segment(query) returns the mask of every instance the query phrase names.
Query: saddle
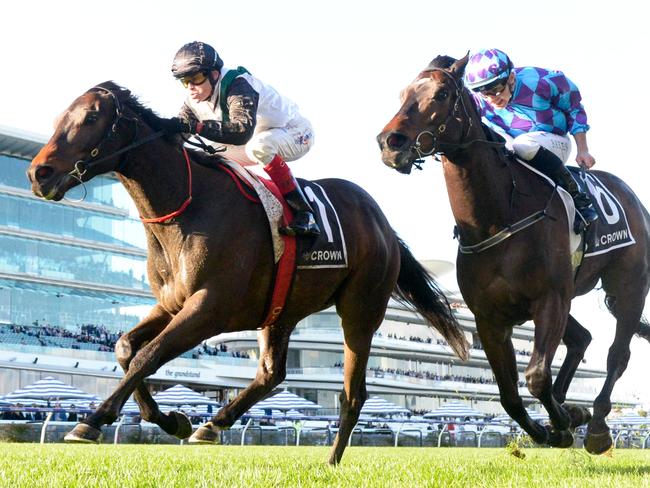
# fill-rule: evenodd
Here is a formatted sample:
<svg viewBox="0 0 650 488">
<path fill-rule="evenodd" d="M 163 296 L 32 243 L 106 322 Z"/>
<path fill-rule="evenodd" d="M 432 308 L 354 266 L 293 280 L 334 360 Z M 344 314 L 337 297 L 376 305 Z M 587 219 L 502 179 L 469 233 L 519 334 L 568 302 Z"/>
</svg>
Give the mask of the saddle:
<svg viewBox="0 0 650 488">
<path fill-rule="evenodd" d="M 347 251 L 339 216 L 323 188 L 316 183 L 300 179 L 297 180 L 314 210 L 315 218 L 322 232 L 318 237 L 311 239 L 300 239 L 279 233 L 279 228 L 288 224 L 292 217 L 292 212 L 275 183 L 243 167 L 239 164 L 220 157 L 216 158 L 197 158 L 199 164 L 224 171 L 230 175 L 242 195 L 249 200 L 262 205 L 268 218 L 273 243 L 274 259 L 276 266 L 275 278 L 266 320 L 258 328 L 264 328 L 274 323 L 281 313 L 284 307 L 295 269 L 322 268 L 347 268 Z"/>
</svg>

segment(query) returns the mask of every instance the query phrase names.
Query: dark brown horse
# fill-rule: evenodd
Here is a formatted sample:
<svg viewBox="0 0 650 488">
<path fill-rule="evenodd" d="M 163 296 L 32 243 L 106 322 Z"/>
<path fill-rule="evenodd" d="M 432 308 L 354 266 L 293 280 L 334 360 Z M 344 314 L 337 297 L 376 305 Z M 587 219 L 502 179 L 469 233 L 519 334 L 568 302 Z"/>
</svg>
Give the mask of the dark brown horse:
<svg viewBox="0 0 650 488">
<path fill-rule="evenodd" d="M 569 314 L 572 297 L 588 293 L 601 279 L 608 307 L 617 320 L 616 335 L 607 359 L 607 376 L 602 390 L 594 402 L 594 413 L 588 425 L 585 448 L 592 453 L 601 453 L 610 447 L 612 442 L 605 419 L 611 408 L 610 396 L 615 383 L 627 367 L 630 341 L 635 333 L 647 335 L 650 328 L 641 319 L 649 283 L 650 218 L 645 208 L 627 185 L 612 174 L 594 171 L 623 205 L 637 244 L 585 259 L 575 279 L 570 259 L 568 225 L 563 205 L 551 186 L 542 183 L 541 178 L 512 161 L 494 134 L 482 124 L 473 99 L 463 85 L 462 77 L 468 57 L 459 60 L 439 55 L 402 93 L 402 106 L 378 137 L 384 164 L 405 173 L 425 154 L 440 153 L 449 197 L 462 248 L 457 255 L 457 279 L 463 296 L 476 318 L 477 329 L 498 384 L 503 407 L 537 443 L 564 446 L 572 445 L 571 428 L 589 420 L 589 413 L 583 409 L 563 405 L 570 382 L 591 339 L 590 334 Z M 525 410 L 517 389 L 518 374 L 511 336 L 513 326 L 531 319 L 535 325 L 534 349 L 525 373 L 529 391 L 545 405 L 554 428 L 548 429 L 532 421 Z M 567 356 L 553 385 L 551 361 L 562 338 L 567 346 Z M 516 224 L 545 209 L 546 217 L 515 232 Z M 513 235 L 499 242 L 505 230 Z"/>
<path fill-rule="evenodd" d="M 114 393 L 88 418 L 76 426 L 65 439 L 80 442 L 98 442 L 102 425 L 113 423 L 130 394 L 134 392 L 144 419 L 159 425 L 164 431 L 183 439 L 192 433 L 188 419 L 179 413 L 162 414 L 142 381 L 164 364 L 208 338 L 220 333 L 256 329 L 264 320 L 275 267 L 268 222 L 261 206 L 244 198 L 227 173 L 214 168 L 221 159 L 197 152 L 186 162 L 179 137 L 160 137 L 160 119 L 136 100 L 128 91 L 108 81 L 91 89 L 75 100 L 59 119 L 53 136 L 34 159 L 28 172 L 35 195 L 58 201 L 73 187 L 101 173 L 116 171 L 144 219 L 166 215 L 186 205 L 191 186 L 192 200 L 180 214 L 165 223 L 145 223 L 148 246 L 148 273 L 157 304 L 143 321 L 120 338 L 116 346 L 116 356 L 125 374 Z M 366 366 L 373 335 L 382 322 L 391 295 L 412 306 L 439 330 L 462 359 L 467 357 L 468 344 L 437 285 L 398 238 L 374 200 L 358 186 L 344 180 L 328 179 L 319 181 L 338 210 L 348 249 L 348 268 L 297 270 L 284 310 L 277 321 L 259 332 L 260 360 L 255 380 L 191 437 L 193 442 L 215 442 L 218 429 L 228 428 L 244 413 L 285 379 L 287 350 L 290 334 L 300 319 L 335 304 L 344 330 L 344 386 L 341 398 L 340 427 L 329 461 L 338 464 L 366 397 Z"/>
</svg>

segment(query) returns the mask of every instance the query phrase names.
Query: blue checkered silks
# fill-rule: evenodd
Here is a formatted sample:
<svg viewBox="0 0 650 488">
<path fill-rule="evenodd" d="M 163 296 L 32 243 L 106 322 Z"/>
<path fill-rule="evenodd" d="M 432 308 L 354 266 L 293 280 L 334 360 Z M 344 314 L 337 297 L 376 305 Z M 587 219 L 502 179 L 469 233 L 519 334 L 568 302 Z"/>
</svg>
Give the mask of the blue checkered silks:
<svg viewBox="0 0 650 488">
<path fill-rule="evenodd" d="M 493 107 L 480 95 L 472 92 L 480 113 L 485 122 L 513 137 L 526 133 L 538 131 L 562 135 L 579 133 L 588 131 L 587 116 L 581 101 L 581 95 L 576 85 L 560 71 L 549 70 L 533 67 L 514 68 L 515 82 L 511 99 L 505 108 L 498 109 Z"/>
</svg>

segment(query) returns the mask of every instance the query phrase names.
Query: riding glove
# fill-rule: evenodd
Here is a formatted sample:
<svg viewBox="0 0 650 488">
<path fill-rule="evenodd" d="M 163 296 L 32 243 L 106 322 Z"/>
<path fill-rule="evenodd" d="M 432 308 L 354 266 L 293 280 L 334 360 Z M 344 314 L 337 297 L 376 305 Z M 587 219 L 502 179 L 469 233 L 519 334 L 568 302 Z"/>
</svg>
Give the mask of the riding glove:
<svg viewBox="0 0 650 488">
<path fill-rule="evenodd" d="M 192 124 L 191 121 L 182 119 L 177 117 L 173 117 L 168 119 L 160 119 L 160 126 L 162 130 L 168 134 L 187 133 L 192 134 L 196 134 L 196 123 Z"/>
</svg>

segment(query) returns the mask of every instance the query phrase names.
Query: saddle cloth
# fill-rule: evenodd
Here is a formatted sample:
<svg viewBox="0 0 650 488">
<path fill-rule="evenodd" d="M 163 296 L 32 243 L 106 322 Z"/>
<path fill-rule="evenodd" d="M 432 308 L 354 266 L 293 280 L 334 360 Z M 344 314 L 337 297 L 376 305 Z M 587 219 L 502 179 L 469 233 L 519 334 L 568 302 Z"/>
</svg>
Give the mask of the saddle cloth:
<svg viewBox="0 0 650 488">
<path fill-rule="evenodd" d="M 299 180 L 306 197 L 314 211 L 314 215 L 321 231 L 320 235 L 316 238 L 297 239 L 297 269 L 318 268 L 347 268 L 347 252 L 344 235 L 340 223 L 339 216 L 323 188 L 319 185 L 311 181 Z"/>
<path fill-rule="evenodd" d="M 594 174 L 583 171 L 579 168 L 567 166 L 582 189 L 588 193 L 599 218 L 588 226 L 584 238 L 584 255 L 579 257 L 587 257 L 606 253 L 615 249 L 635 244 L 635 240 L 630 230 L 628 221 L 623 207 L 614 194 L 610 192 L 600 179 Z M 582 236 L 575 234 L 572 229 L 576 211 L 573 200 L 566 190 L 558 186 L 558 193 L 564 203 L 567 215 L 568 229 L 570 237 L 571 254 L 581 253 L 579 249 L 582 243 Z M 541 177 L 550 185 L 555 187 L 553 180 L 521 159 L 517 158 L 518 162 Z"/>
<path fill-rule="evenodd" d="M 315 218 L 322 232 L 317 238 L 309 237 L 296 239 L 297 247 L 296 267 L 300 269 L 317 268 L 347 268 L 347 252 L 345 241 L 338 214 L 325 191 L 321 186 L 314 182 L 298 179 L 306 197 L 313 209 Z M 270 225 L 273 243 L 276 264 L 284 251 L 284 243 L 279 233 L 279 228 L 282 224 L 282 205 L 256 173 L 236 163 L 228 161 L 224 163 L 248 184 L 256 193 L 265 210 Z"/>
</svg>

